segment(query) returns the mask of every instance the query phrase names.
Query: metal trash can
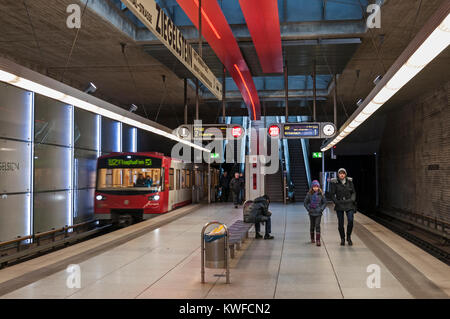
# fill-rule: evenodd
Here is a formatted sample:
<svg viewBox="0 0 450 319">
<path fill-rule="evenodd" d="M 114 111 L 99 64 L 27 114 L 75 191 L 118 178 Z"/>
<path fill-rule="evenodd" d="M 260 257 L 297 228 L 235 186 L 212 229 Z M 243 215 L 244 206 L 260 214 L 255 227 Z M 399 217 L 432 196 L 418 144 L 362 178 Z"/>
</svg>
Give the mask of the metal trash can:
<svg viewBox="0 0 450 319">
<path fill-rule="evenodd" d="M 228 242 L 229 234 L 228 229 L 226 225 L 217 221 L 213 221 L 206 224 L 203 228 L 201 234 L 201 282 L 205 284 L 205 268 L 219 268 L 226 269 L 226 283 L 229 284 L 230 282 L 230 276 L 228 254 Z M 207 227 L 214 224 L 221 225 L 224 229 L 224 233 L 210 235 L 205 233 Z"/>
<path fill-rule="evenodd" d="M 225 234 L 221 235 L 207 235 L 207 233 L 204 237 L 205 243 L 205 267 L 210 268 L 226 268 L 225 241 Z"/>
</svg>

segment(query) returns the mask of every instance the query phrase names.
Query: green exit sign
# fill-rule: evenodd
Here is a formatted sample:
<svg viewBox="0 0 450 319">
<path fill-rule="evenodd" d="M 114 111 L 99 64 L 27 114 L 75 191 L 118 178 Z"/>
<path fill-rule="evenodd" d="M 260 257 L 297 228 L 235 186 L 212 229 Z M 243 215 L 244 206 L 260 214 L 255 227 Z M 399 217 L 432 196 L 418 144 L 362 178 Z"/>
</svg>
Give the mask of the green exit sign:
<svg viewBox="0 0 450 319">
<path fill-rule="evenodd" d="M 313 152 L 312 155 L 313 153 L 313 158 L 322 158 L 322 153 L 320 152 Z"/>
<path fill-rule="evenodd" d="M 211 153 L 211 159 L 215 159 L 220 157 L 219 154 L 220 153 Z"/>
</svg>

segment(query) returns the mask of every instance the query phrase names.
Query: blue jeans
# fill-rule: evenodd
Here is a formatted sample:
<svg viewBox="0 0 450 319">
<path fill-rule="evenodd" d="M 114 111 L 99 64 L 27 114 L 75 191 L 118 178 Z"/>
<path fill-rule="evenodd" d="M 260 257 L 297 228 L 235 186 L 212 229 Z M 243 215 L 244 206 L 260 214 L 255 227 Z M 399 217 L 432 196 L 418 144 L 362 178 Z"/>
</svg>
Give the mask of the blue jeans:
<svg viewBox="0 0 450 319">
<path fill-rule="evenodd" d="M 270 216 L 266 222 L 265 220 L 265 234 L 267 235 L 271 233 L 271 219 Z M 258 233 L 260 232 L 260 222 L 256 222 L 258 223 L 255 223 L 255 232 Z"/>
<path fill-rule="evenodd" d="M 353 227 L 354 214 L 354 210 L 348 210 L 350 211 L 346 211 L 347 219 L 347 240 L 351 235 Z M 344 211 L 337 211 L 338 223 L 338 228 L 340 235 L 341 239 L 345 239 L 344 224 Z"/>
</svg>

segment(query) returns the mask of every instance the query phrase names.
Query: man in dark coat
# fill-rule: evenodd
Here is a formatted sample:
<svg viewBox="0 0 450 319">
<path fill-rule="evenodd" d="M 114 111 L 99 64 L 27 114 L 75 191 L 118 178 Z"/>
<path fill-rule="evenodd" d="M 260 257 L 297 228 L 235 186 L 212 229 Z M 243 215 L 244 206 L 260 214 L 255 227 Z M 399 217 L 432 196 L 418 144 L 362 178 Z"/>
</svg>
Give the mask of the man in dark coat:
<svg viewBox="0 0 450 319">
<path fill-rule="evenodd" d="M 236 172 L 234 177 L 230 182 L 230 189 L 231 189 L 233 193 L 233 197 L 235 208 L 238 208 L 239 203 L 240 205 L 240 201 L 241 183 L 242 185 L 240 178 L 239 179 L 239 174 L 240 173 Z"/>
<path fill-rule="evenodd" d="M 240 200 L 241 205 L 244 201 L 245 195 L 245 178 L 243 173 L 240 173 L 239 176 L 241 183 Z"/>
<path fill-rule="evenodd" d="M 244 218 L 244 222 L 249 223 L 255 223 L 255 231 L 256 233 L 255 238 L 258 239 L 264 237 L 260 233 L 260 222 L 265 222 L 265 234 L 264 239 L 273 239 L 274 237 L 270 235 L 271 231 L 271 213 L 268 209 L 270 201 L 269 197 L 265 194 L 264 196 L 256 198 L 251 204 L 245 207 L 243 212 Z"/>
<path fill-rule="evenodd" d="M 222 189 L 222 202 L 226 202 L 228 201 L 229 193 L 229 185 L 230 181 L 228 175 L 228 174 L 225 170 L 223 174 L 221 177 L 219 182 L 220 186 Z"/>
<path fill-rule="evenodd" d="M 353 226 L 354 213 L 356 212 L 356 192 L 354 186 L 352 177 L 347 177 L 347 173 L 344 168 L 340 168 L 338 172 L 338 178 L 332 178 L 330 185 L 330 194 L 333 201 L 335 205 L 335 211 L 337 212 L 338 220 L 338 229 L 340 234 L 341 240 L 341 245 L 344 246 L 345 244 L 344 219 L 344 211 L 347 216 L 347 241 L 349 245 L 352 245 L 351 235 Z"/>
</svg>

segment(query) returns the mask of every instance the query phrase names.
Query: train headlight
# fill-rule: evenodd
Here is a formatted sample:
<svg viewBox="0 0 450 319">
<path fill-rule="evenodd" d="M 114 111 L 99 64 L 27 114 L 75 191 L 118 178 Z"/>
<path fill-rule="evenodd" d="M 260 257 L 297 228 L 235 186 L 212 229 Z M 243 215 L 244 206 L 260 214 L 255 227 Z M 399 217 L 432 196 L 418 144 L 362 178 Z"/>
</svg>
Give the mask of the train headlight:
<svg viewBox="0 0 450 319">
<path fill-rule="evenodd" d="M 152 195 L 151 197 L 150 195 L 148 199 L 151 201 L 157 201 L 161 198 L 160 197 L 159 195 Z"/>
<path fill-rule="evenodd" d="M 101 195 L 97 195 L 96 198 L 96 200 L 100 201 L 105 200 L 106 200 L 106 196 Z"/>
</svg>

